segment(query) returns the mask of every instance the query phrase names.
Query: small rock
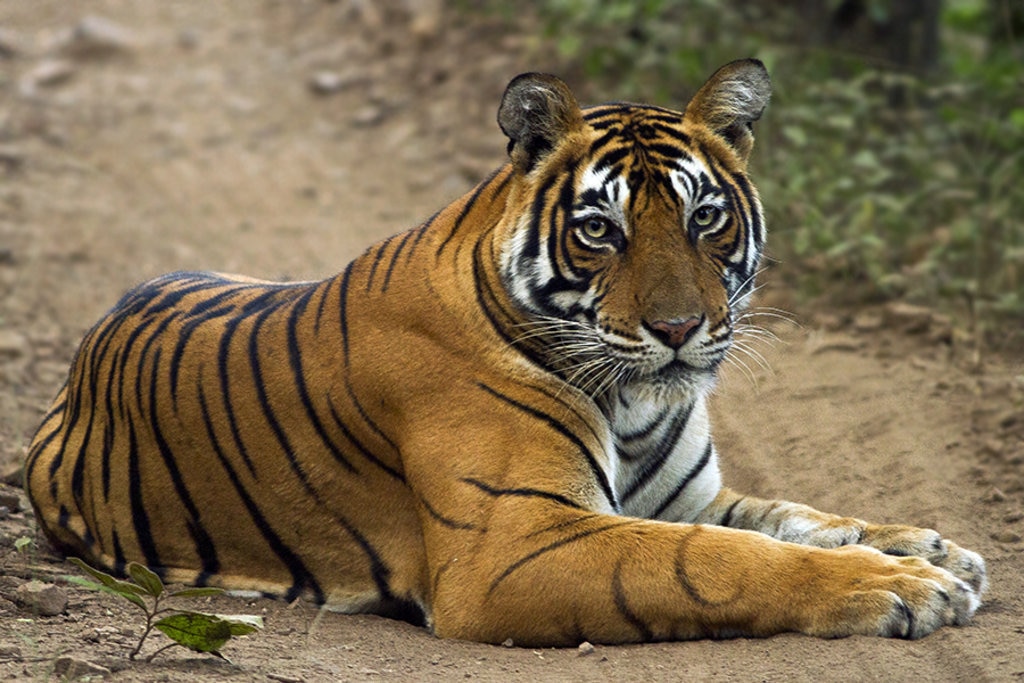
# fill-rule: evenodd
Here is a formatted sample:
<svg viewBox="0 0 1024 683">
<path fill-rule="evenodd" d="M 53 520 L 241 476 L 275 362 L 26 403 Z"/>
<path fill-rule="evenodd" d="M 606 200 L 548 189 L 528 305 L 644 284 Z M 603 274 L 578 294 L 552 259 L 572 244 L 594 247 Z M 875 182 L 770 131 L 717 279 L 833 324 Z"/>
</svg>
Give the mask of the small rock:
<svg viewBox="0 0 1024 683">
<path fill-rule="evenodd" d="M 20 502 L 20 497 L 17 492 L 4 486 L 0 486 L 0 506 L 6 507 L 11 512 L 17 512 L 21 509 Z"/>
<path fill-rule="evenodd" d="M 13 645 L 0 645 L 0 660 L 19 661 L 22 657 L 21 649 L 17 646 Z"/>
<path fill-rule="evenodd" d="M 44 617 L 55 616 L 64 612 L 68 602 L 67 592 L 63 588 L 36 580 L 32 580 L 19 586 L 16 590 L 14 595 L 15 601 L 27 610 Z"/>
<path fill-rule="evenodd" d="M 352 118 L 353 125 L 364 127 L 373 126 L 380 123 L 384 119 L 385 113 L 382 107 L 374 105 L 368 105 L 355 112 Z"/>
<path fill-rule="evenodd" d="M 824 335 L 816 339 L 809 340 L 809 350 L 812 355 L 816 355 L 827 352 L 854 352 L 864 347 L 865 343 L 863 340 L 850 336 L 838 335 Z"/>
<path fill-rule="evenodd" d="M 0 148 L 0 165 L 6 172 L 11 173 L 19 170 L 23 167 L 25 160 L 25 155 L 23 151 L 14 147 L 4 146 Z"/>
<path fill-rule="evenodd" d="M 503 640 L 502 646 L 507 648 L 511 648 L 515 646 L 514 642 L 512 638 L 509 638 L 504 641 Z"/>
<path fill-rule="evenodd" d="M 18 35 L 9 29 L 0 27 L 0 58 L 11 59 L 26 51 L 23 39 Z"/>
<path fill-rule="evenodd" d="M 4 505 L 0 505 L 0 521 L 8 520 L 10 516 L 10 509 Z"/>
<path fill-rule="evenodd" d="M 884 314 L 884 319 L 887 326 L 898 329 L 909 334 L 916 334 L 926 332 L 931 325 L 933 314 L 930 309 L 902 302 L 892 302 L 885 307 Z"/>
<path fill-rule="evenodd" d="M 72 680 L 87 676 L 93 677 L 94 676 L 105 677 L 111 673 L 110 669 L 88 661 L 66 656 L 55 659 L 54 666 L 54 674 L 64 680 Z"/>
<path fill-rule="evenodd" d="M 595 650 L 594 645 L 587 641 L 583 641 L 578 647 L 578 652 L 580 656 L 584 656 L 592 654 Z"/>
<path fill-rule="evenodd" d="M 991 535 L 991 537 L 998 542 L 1010 544 L 1020 542 L 1022 539 L 1021 535 L 1012 531 L 1002 531 Z"/>
<path fill-rule="evenodd" d="M 1004 447 L 1002 441 L 996 438 L 990 438 L 985 441 L 981 449 L 984 454 L 990 456 L 995 456 L 997 457 L 1001 455 Z"/>
<path fill-rule="evenodd" d="M 21 95 L 28 97 L 34 95 L 39 87 L 53 87 L 66 82 L 72 78 L 76 72 L 75 68 L 70 61 L 49 59 L 40 62 L 23 76 L 19 84 Z"/>
<path fill-rule="evenodd" d="M 309 83 L 310 90 L 314 93 L 320 95 L 330 95 L 338 92 L 350 86 L 355 82 L 351 77 L 347 77 L 332 71 L 318 71 L 310 78 Z"/>
<path fill-rule="evenodd" d="M 0 360 L 12 360 L 20 358 L 28 354 L 29 350 L 29 344 L 26 338 L 21 334 L 14 330 L 8 329 L 6 330 L 0 330 Z"/>
<path fill-rule="evenodd" d="M 181 30 L 177 37 L 178 46 L 190 50 L 195 49 L 201 44 L 202 34 L 198 29 L 189 27 Z"/>
<path fill-rule="evenodd" d="M 1006 501 L 1006 494 L 1001 490 L 997 488 L 993 487 L 985 498 L 984 500 L 987 502 L 997 503 Z"/>
<path fill-rule="evenodd" d="M 135 35 L 124 26 L 104 17 L 93 15 L 89 15 L 82 18 L 72 31 L 70 36 L 63 48 L 64 51 L 79 57 L 107 57 L 128 51 L 134 48 L 136 44 Z"/>
<path fill-rule="evenodd" d="M 6 484 L 12 486 L 22 486 L 24 479 L 23 464 L 23 460 L 11 462 L 4 465 L 0 465 L 0 483 Z"/>
<path fill-rule="evenodd" d="M 853 328 L 859 332 L 874 332 L 882 329 L 883 321 L 882 316 L 874 312 L 862 312 L 854 316 L 852 323 Z"/>
<path fill-rule="evenodd" d="M 1014 523 L 1020 521 L 1024 518 L 1024 512 L 1020 511 L 1014 511 L 1004 516 L 1003 521 L 1007 523 Z"/>
<path fill-rule="evenodd" d="M 442 0 L 420 0 L 414 3 L 409 3 L 409 9 L 412 15 L 409 29 L 414 37 L 422 41 L 430 41 L 439 34 L 442 23 L 443 4 Z"/>
<path fill-rule="evenodd" d="M 266 678 L 283 683 L 303 683 L 304 679 L 300 677 L 283 674 L 273 673 L 268 673 Z"/>
</svg>

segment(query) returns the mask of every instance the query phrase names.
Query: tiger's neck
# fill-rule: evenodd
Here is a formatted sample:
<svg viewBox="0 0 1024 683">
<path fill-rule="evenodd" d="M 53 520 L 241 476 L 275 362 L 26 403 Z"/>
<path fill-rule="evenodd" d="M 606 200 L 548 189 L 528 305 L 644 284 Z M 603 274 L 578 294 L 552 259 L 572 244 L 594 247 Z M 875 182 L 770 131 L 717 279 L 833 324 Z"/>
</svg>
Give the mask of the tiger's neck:
<svg viewBox="0 0 1024 683">
<path fill-rule="evenodd" d="M 622 387 L 606 401 L 605 410 L 614 439 L 617 458 L 616 491 L 625 515 L 684 522 L 693 521 L 720 491 L 721 481 L 716 454 L 712 441 L 706 394 L 697 393 L 681 400 L 667 397 L 660 391 L 633 391 Z"/>
</svg>

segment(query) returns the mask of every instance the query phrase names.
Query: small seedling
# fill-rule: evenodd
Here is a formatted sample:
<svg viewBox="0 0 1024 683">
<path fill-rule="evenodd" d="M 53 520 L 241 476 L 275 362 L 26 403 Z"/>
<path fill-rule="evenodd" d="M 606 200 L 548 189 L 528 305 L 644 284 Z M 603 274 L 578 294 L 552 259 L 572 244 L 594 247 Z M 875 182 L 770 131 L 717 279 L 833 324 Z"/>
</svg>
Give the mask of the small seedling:
<svg viewBox="0 0 1024 683">
<path fill-rule="evenodd" d="M 34 539 L 27 536 L 18 537 L 14 542 L 14 547 L 17 552 L 23 554 L 28 553 L 30 548 L 34 545 Z"/>
<path fill-rule="evenodd" d="M 203 597 L 223 594 L 223 589 L 212 587 L 193 587 L 168 592 L 159 576 L 141 564 L 130 562 L 127 569 L 130 580 L 121 580 L 94 568 L 78 558 L 68 558 L 71 562 L 94 578 L 95 582 L 83 577 L 69 576 L 67 581 L 92 589 L 120 596 L 143 611 L 145 615 L 145 625 L 141 637 L 128 657 L 133 660 L 139 655 L 146 639 L 155 627 L 174 641 L 150 654 L 145 661 L 149 662 L 160 653 L 177 645 L 226 659 L 219 651 L 233 636 L 247 635 L 263 628 L 262 617 L 247 615 L 221 615 L 171 608 L 162 605 L 165 600 L 174 598 Z"/>
</svg>

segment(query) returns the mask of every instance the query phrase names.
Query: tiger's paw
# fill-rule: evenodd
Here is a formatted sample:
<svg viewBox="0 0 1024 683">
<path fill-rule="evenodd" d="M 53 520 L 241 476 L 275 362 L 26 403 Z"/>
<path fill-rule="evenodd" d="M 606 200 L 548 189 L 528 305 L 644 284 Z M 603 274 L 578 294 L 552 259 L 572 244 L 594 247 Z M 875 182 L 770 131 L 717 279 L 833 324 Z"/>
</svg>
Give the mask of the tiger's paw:
<svg viewBox="0 0 1024 683">
<path fill-rule="evenodd" d="M 914 556 L 923 558 L 936 567 L 944 569 L 968 585 L 979 598 L 987 588 L 987 574 L 985 562 L 979 554 L 963 548 L 948 540 L 942 538 L 935 530 L 896 525 L 868 525 L 863 532 L 860 542 L 888 555 L 899 556 Z"/>
<path fill-rule="evenodd" d="M 916 639 L 924 636 L 945 625 L 961 625 L 967 623 L 980 605 L 980 594 L 966 581 L 920 557 L 892 557 L 862 546 L 847 546 L 831 551 L 842 568 L 836 567 L 831 575 L 832 585 L 826 588 L 822 601 L 817 603 L 820 610 L 806 632 L 827 637 L 839 637 L 856 634 Z"/>
</svg>

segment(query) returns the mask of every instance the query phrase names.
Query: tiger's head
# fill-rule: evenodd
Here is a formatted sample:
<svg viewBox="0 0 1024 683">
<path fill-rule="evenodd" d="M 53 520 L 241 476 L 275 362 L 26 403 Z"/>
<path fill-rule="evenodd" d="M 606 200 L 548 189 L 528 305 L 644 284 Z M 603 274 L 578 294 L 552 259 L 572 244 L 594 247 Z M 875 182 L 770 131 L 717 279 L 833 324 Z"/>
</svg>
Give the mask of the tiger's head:
<svg viewBox="0 0 1024 683">
<path fill-rule="evenodd" d="M 745 173 L 753 143 L 752 122 L 759 118 L 770 97 L 770 79 L 758 60 L 741 60 L 721 67 L 695 95 L 684 112 L 632 104 L 609 104 L 581 110 L 569 88 L 558 78 L 543 74 L 522 74 L 509 84 L 499 109 L 498 122 L 508 138 L 513 175 L 499 255 L 502 283 L 526 321 L 514 336 L 540 349 L 546 363 L 579 388 L 596 397 L 614 387 L 653 388 L 675 394 L 706 390 L 730 347 L 737 313 L 746 307 L 766 235 L 758 194 Z"/>
</svg>

